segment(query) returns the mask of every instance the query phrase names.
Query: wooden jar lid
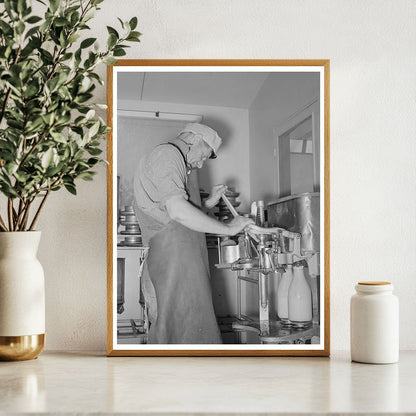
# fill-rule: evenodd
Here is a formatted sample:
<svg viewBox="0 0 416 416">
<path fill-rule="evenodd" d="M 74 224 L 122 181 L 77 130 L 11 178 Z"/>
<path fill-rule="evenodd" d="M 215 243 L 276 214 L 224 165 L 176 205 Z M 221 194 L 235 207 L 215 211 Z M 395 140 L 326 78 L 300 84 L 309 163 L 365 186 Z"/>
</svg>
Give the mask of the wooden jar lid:
<svg viewBox="0 0 416 416">
<path fill-rule="evenodd" d="M 359 285 L 390 285 L 391 283 L 392 282 L 382 281 L 361 281 L 363 282 L 358 282 Z"/>
</svg>

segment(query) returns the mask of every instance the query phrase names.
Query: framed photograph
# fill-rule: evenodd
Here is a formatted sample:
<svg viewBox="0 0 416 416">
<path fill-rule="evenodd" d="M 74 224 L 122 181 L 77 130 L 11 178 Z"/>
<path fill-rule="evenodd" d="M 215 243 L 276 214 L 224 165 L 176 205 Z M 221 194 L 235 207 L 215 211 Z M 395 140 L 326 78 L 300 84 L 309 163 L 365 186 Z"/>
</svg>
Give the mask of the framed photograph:
<svg viewBox="0 0 416 416">
<path fill-rule="evenodd" d="M 108 137 L 108 319 L 107 354 L 111 356 L 328 356 L 330 348 L 329 271 L 329 200 L 330 161 L 329 156 L 329 60 L 122 60 L 108 68 L 108 124 L 111 128 Z"/>
</svg>

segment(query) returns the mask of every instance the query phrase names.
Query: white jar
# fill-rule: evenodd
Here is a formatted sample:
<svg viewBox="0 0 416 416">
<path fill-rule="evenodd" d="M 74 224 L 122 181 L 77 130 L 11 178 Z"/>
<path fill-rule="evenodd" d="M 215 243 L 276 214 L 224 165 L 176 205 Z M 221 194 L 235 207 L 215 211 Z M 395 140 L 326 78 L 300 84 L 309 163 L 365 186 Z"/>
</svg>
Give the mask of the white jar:
<svg viewBox="0 0 416 416">
<path fill-rule="evenodd" d="M 397 362 L 399 357 L 399 309 L 398 298 L 392 293 L 393 289 L 393 285 L 389 282 L 385 282 L 370 281 L 368 282 L 359 282 L 355 287 L 357 293 L 351 297 L 350 311 L 351 337 L 351 360 L 364 363 L 384 364 Z"/>
</svg>

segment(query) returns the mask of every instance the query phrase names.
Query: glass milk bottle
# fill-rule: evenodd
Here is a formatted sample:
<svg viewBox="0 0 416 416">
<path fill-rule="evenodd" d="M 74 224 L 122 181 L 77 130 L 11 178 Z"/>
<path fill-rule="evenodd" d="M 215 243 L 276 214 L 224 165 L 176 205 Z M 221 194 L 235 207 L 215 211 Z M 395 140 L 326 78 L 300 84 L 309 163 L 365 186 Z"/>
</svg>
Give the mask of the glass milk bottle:
<svg viewBox="0 0 416 416">
<path fill-rule="evenodd" d="M 310 287 L 304 275 L 304 267 L 301 265 L 293 265 L 293 279 L 289 289 L 288 298 L 288 318 L 294 326 L 301 327 L 305 327 L 310 325 L 312 320 L 312 295 Z"/>
<path fill-rule="evenodd" d="M 288 295 L 290 286 L 293 278 L 293 272 L 292 265 L 287 265 L 286 271 L 282 275 L 278 288 L 277 299 L 277 313 L 283 325 L 289 325 Z"/>
<path fill-rule="evenodd" d="M 351 359 L 358 362 L 380 364 L 384 364 L 397 362 L 399 357 L 399 309 L 398 298 L 392 293 L 393 289 L 393 285 L 389 282 L 369 281 L 371 282 L 359 282 L 355 287 L 357 293 L 352 296 L 350 305 L 351 343 Z"/>
</svg>

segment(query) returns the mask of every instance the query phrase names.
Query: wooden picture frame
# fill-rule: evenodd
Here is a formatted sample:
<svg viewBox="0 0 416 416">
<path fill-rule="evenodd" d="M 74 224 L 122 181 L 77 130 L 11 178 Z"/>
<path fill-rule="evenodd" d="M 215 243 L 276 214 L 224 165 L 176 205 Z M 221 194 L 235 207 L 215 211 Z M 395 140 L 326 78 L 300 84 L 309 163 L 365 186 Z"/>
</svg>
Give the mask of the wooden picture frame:
<svg viewBox="0 0 416 416">
<path fill-rule="evenodd" d="M 107 124 L 112 128 L 108 134 L 107 158 L 108 162 L 107 189 L 108 270 L 107 287 L 107 356 L 330 356 L 330 285 L 329 278 L 330 224 L 329 79 L 330 60 L 120 60 L 107 70 Z M 238 180 L 232 183 L 242 190 L 244 213 L 250 213 L 253 200 L 263 199 L 267 208 L 269 226 L 284 229 L 266 238 L 273 265 L 264 266 L 266 257 L 252 260 L 249 271 L 242 269 L 242 263 L 221 263 L 222 248 L 221 241 L 209 253 L 219 253 L 210 269 L 235 277 L 220 278 L 220 286 L 228 284 L 233 311 L 237 302 L 238 312 L 219 321 L 220 328 L 224 328 L 223 338 L 229 340 L 222 344 L 146 344 L 150 324 L 140 282 L 146 250 L 138 246 L 140 238 L 132 209 L 134 197 L 128 181 L 124 182 L 126 166 L 134 166 L 142 151 L 138 128 L 153 129 L 153 125 L 175 131 L 181 123 L 202 121 L 214 128 L 227 144 L 223 161 L 219 154 L 217 169 L 210 175 L 224 175 L 224 181 L 232 176 L 234 166 Z M 290 263 L 296 261 L 297 270 L 302 269 L 311 292 L 312 324 L 289 324 L 278 316 L 289 312 L 278 312 L 278 287 L 283 287 L 283 271 L 294 270 Z M 223 302 L 224 296 L 213 287 L 213 302 Z M 303 216 L 307 232 L 302 234 L 301 225 L 292 219 Z M 295 301 L 280 300 L 280 304 L 293 309 Z M 137 308 L 128 316 L 125 311 L 131 306 Z M 277 253 L 287 253 L 287 264 Z M 309 235 L 312 220 L 316 235 Z M 291 215 L 295 210 L 302 210 L 301 214 Z M 318 210 L 312 213 L 312 204 Z M 169 123 L 160 122 L 164 117 Z M 131 266 L 133 272 L 125 272 Z"/>
</svg>

